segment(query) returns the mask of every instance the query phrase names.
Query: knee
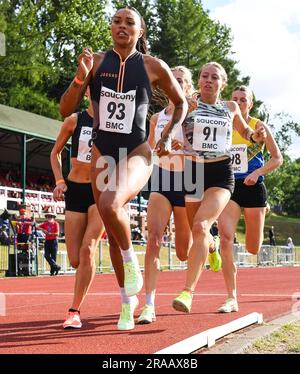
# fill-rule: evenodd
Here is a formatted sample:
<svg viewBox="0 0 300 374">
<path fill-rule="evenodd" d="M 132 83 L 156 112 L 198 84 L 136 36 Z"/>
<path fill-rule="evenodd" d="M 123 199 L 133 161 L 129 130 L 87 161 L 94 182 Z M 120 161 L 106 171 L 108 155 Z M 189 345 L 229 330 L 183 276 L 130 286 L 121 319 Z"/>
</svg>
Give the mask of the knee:
<svg viewBox="0 0 300 374">
<path fill-rule="evenodd" d="M 257 255 L 260 249 L 260 246 L 254 246 L 256 245 L 247 246 L 246 244 L 246 249 L 249 253 L 253 255 Z"/>
<path fill-rule="evenodd" d="M 161 239 L 156 232 L 150 232 L 148 233 L 147 244 L 147 252 L 150 253 L 154 253 L 159 256 L 159 252 L 161 244 Z"/>
<path fill-rule="evenodd" d="M 79 259 L 71 259 L 69 260 L 71 267 L 72 265 L 72 268 L 76 269 L 78 268 L 80 263 Z"/>
<path fill-rule="evenodd" d="M 229 249 L 231 251 L 233 248 L 234 240 L 234 236 L 227 232 L 221 232 L 220 235 L 220 245 L 222 249 L 223 252 L 223 249 L 226 253 Z"/>
<path fill-rule="evenodd" d="M 191 247 L 191 243 L 192 242 L 183 240 L 184 241 L 178 240 L 178 242 L 175 242 L 176 254 L 177 258 L 181 261 L 183 262 L 187 260 L 188 258 L 188 254 Z"/>
<path fill-rule="evenodd" d="M 112 217 L 117 216 L 120 209 L 121 208 L 117 201 L 112 202 L 108 197 L 102 195 L 99 202 L 99 212 L 103 220 L 108 217 Z"/>
<path fill-rule="evenodd" d="M 152 246 L 158 248 L 156 247 L 160 247 L 161 243 L 161 238 L 158 234 L 158 233 L 150 231 L 149 230 L 148 235 L 147 242 Z"/>
<path fill-rule="evenodd" d="M 251 254 L 253 255 L 257 255 L 261 247 L 263 240 L 263 236 L 259 237 L 254 235 L 252 235 L 252 237 L 248 234 L 246 234 L 245 246 L 247 251 Z"/>
<path fill-rule="evenodd" d="M 198 221 L 193 224 L 192 232 L 193 238 L 200 237 L 202 238 L 203 237 L 207 236 L 209 233 L 209 228 L 210 228 L 207 221 Z"/>
<path fill-rule="evenodd" d="M 107 217 L 112 215 L 113 212 L 111 204 L 110 204 L 106 201 L 101 199 L 99 203 L 99 212 L 103 220 Z"/>
<path fill-rule="evenodd" d="M 187 253 L 187 251 L 182 251 L 179 249 L 178 253 L 176 253 L 177 256 L 179 260 L 183 262 L 187 260 L 188 256 Z"/>
<path fill-rule="evenodd" d="M 80 249 L 80 265 L 87 266 L 93 266 L 95 262 L 95 251 L 89 246 L 82 246 Z"/>
</svg>

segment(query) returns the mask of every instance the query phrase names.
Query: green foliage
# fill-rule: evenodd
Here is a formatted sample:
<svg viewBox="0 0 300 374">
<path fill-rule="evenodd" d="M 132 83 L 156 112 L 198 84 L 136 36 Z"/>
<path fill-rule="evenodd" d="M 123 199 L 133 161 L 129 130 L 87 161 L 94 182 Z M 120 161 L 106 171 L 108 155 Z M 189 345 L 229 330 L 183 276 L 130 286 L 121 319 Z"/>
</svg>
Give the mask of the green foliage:
<svg viewBox="0 0 300 374">
<path fill-rule="evenodd" d="M 292 119 L 287 113 L 278 113 L 280 114 L 276 114 L 273 121 L 280 124 L 280 128 L 275 134 L 275 139 L 282 153 L 285 154 L 288 150 L 290 146 L 292 143 L 292 136 L 291 136 L 293 132 L 298 136 L 300 136 L 300 125 L 294 121 Z M 272 126 L 274 130 L 275 129 L 275 125 L 270 125 Z"/>
<path fill-rule="evenodd" d="M 167 1 L 163 0 L 156 0 L 156 10 L 158 15 L 157 28 L 151 47 L 151 51 L 156 55 L 164 60 L 171 66 L 180 65 L 184 65 L 191 69 L 193 73 L 194 81 L 196 83 L 200 67 L 204 64 L 210 61 L 217 61 L 223 65 L 228 74 L 228 87 L 225 93 L 225 98 L 238 80 L 239 72 L 235 67 L 236 63 L 231 57 L 232 38 L 230 29 L 216 21 L 211 20 L 208 14 L 202 7 L 201 1 L 193 0 L 184 0 L 180 1 L 176 0 Z M 240 82 L 245 82 L 245 79 L 241 79 Z"/>
<path fill-rule="evenodd" d="M 8 105 L 14 107 L 19 107 L 26 108 L 26 110 L 38 114 L 52 118 L 57 118 L 59 109 L 57 100 L 49 99 L 45 93 L 38 92 L 31 88 L 17 85 L 9 89 L 9 100 Z"/>
<path fill-rule="evenodd" d="M 275 207 L 280 212 L 286 213 L 290 215 L 300 216 L 300 159 L 295 160 L 291 160 L 287 153 L 292 142 L 292 134 L 300 135 L 300 128 L 299 124 L 293 121 L 287 113 L 280 113 L 275 116 L 274 121 L 277 125 L 269 124 L 272 130 L 277 143 L 283 156 L 283 162 L 282 166 L 266 176 L 266 184 L 268 192 L 268 200 L 271 206 Z M 269 155 L 265 152 L 265 158 L 268 159 Z"/>
<path fill-rule="evenodd" d="M 106 49 L 111 45 L 110 26 L 106 15 L 108 2 L 104 0 L 23 0 L 17 1 L 1 0 L 0 5 L 0 31 L 5 31 L 7 55 L 0 58 L 0 103 L 9 105 L 13 102 L 18 108 L 41 112 L 40 102 L 49 101 L 49 107 L 53 107 L 53 100 L 57 102 L 73 77 L 76 66 L 76 58 L 85 46 L 91 46 L 93 50 Z M 236 63 L 231 57 L 232 36 L 229 28 L 211 19 L 199 0 L 143 0 L 123 1 L 113 0 L 112 5 L 117 9 L 127 4 L 133 6 L 142 14 L 147 26 L 149 46 L 152 53 L 163 59 L 171 66 L 182 64 L 192 69 L 196 81 L 199 69 L 202 64 L 214 60 L 222 63 L 227 71 L 229 79 L 225 98 L 236 83 L 248 83 L 249 77 L 240 79 Z M 25 87 L 36 93 L 31 99 L 35 96 L 38 101 L 36 111 L 32 102 L 28 103 L 20 94 L 27 92 L 19 87 Z M 50 115 L 57 119 L 60 115 L 50 110 L 51 114 L 41 111 L 46 115 Z M 10 97 L 17 92 L 17 98 Z"/>
<path fill-rule="evenodd" d="M 268 199 L 271 206 L 275 206 L 278 210 L 286 213 L 291 215 L 300 216 L 300 159 L 294 160 L 296 161 L 291 161 L 289 157 L 285 155 L 283 165 L 278 169 L 272 173 L 267 176 L 266 180 L 266 184 L 268 191 L 269 196 Z"/>
<path fill-rule="evenodd" d="M 133 0 L 129 1 L 81 0 L 0 0 L 0 31 L 6 34 L 6 56 L 0 56 L 0 103 L 54 118 L 59 119 L 58 104 L 60 97 L 73 78 L 77 63 L 76 59 L 84 47 L 89 46 L 94 50 L 105 50 L 111 45 L 110 26 L 107 14 L 111 7 L 119 8 L 127 4 L 133 6 L 143 15 L 148 29 L 148 40 L 151 53 L 166 61 L 170 66 L 185 65 L 193 71 L 195 87 L 200 66 L 210 61 L 217 61 L 223 65 L 228 75 L 228 84 L 223 97 L 229 99 L 235 85 L 249 84 L 251 77 L 241 77 L 232 49 L 232 31 L 226 26 L 209 18 L 209 13 L 204 10 L 200 0 Z M 291 133 L 300 134 L 300 125 L 296 123 L 285 113 L 280 113 L 275 118 L 277 131 L 273 128 L 276 140 L 284 156 L 284 165 L 266 177 L 270 204 L 277 207 L 290 214 L 300 215 L 300 193 L 299 160 L 293 161 L 286 154 L 292 142 Z M 255 99 L 254 106 L 251 114 L 266 121 L 268 120 L 268 111 L 259 99 Z M 151 107 L 152 112 L 161 108 Z"/>
<path fill-rule="evenodd" d="M 5 32 L 7 53 L 5 57 L 0 57 L 0 103 L 7 105 L 13 105 L 18 108 L 31 111 L 55 118 L 59 118 L 59 114 L 56 108 L 61 95 L 73 77 L 77 65 L 76 58 L 85 46 L 90 46 L 95 50 L 106 48 L 111 44 L 109 26 L 105 16 L 106 1 L 92 0 L 46 0 L 34 1 L 30 0 L 14 1 L 2 0 L 0 4 L 0 28 Z M 29 93 L 29 97 L 23 96 Z"/>
</svg>

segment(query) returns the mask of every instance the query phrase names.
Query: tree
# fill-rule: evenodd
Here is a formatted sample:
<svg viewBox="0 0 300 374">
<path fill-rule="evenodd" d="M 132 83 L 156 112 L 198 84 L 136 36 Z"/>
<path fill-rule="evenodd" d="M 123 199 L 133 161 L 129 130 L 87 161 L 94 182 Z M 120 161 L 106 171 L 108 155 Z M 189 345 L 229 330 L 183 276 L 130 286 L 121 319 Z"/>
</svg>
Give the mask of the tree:
<svg viewBox="0 0 300 374">
<path fill-rule="evenodd" d="M 157 30 L 154 36 L 151 45 L 151 51 L 156 55 L 164 60 L 171 66 L 180 65 L 184 65 L 192 70 L 195 82 L 197 81 L 199 70 L 202 65 L 211 61 L 216 61 L 222 64 L 227 72 L 228 76 L 228 85 L 223 97 L 227 97 L 236 83 L 241 84 L 245 84 L 249 81 L 249 77 L 239 79 L 239 72 L 236 66 L 236 61 L 231 58 L 232 37 L 230 29 L 216 21 L 211 20 L 208 14 L 203 8 L 201 1 L 197 0 L 173 0 L 169 1 L 161 0 L 156 0 L 156 10 L 158 19 L 157 24 Z"/>
<path fill-rule="evenodd" d="M 294 160 L 294 161 L 286 154 L 292 142 L 292 135 L 293 131 L 296 135 L 300 136 L 300 128 L 299 124 L 292 120 L 288 114 L 284 113 L 279 113 L 274 116 L 273 123 L 269 124 L 274 133 L 274 137 L 282 153 L 284 161 L 282 167 L 267 175 L 266 180 L 266 184 L 269 194 L 268 199 L 271 206 L 277 206 L 279 210 L 292 215 L 300 216 L 300 159 Z M 265 152 L 265 159 L 269 158 L 267 152 Z M 275 127 L 274 122 L 277 126 Z"/>
<path fill-rule="evenodd" d="M 7 52 L 5 57 L 0 57 L 0 103 L 55 118 L 59 118 L 58 107 L 59 98 L 73 77 L 76 66 L 76 58 L 85 46 L 90 46 L 95 50 L 108 47 L 111 42 L 108 23 L 105 16 L 106 6 L 107 1 L 91 0 L 25 0 L 17 1 L 1 0 L 0 5 L 0 31 L 5 33 L 7 43 L 6 48 Z"/>
</svg>

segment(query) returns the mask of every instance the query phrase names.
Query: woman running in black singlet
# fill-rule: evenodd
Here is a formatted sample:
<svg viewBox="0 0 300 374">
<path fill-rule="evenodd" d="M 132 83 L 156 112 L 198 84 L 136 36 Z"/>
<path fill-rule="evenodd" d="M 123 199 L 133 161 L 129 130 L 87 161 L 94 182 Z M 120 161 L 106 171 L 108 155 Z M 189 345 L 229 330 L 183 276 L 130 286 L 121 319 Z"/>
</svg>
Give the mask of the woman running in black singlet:
<svg viewBox="0 0 300 374">
<path fill-rule="evenodd" d="M 117 253 L 121 250 L 123 261 L 120 261 L 120 268 L 124 267 L 124 286 L 127 296 L 135 295 L 141 290 L 143 282 L 137 258 L 134 252 L 131 240 L 130 223 L 124 205 L 137 195 L 149 178 L 152 170 L 151 151 L 146 138 L 146 117 L 151 97 L 152 89 L 159 86 L 174 104 L 175 108 L 170 124 L 171 129 L 182 122 L 187 112 L 187 103 L 180 87 L 168 66 L 162 61 L 147 54 L 145 34 L 145 25 L 141 16 L 134 8 L 126 7 L 117 11 L 112 20 L 112 27 L 113 49 L 105 53 L 94 53 L 89 49 L 85 49 L 79 58 L 79 64 L 75 79 L 62 97 L 60 105 L 61 114 L 65 116 L 70 115 L 80 102 L 86 87 L 90 85 L 94 111 L 94 144 L 92 154 L 92 179 L 94 195 L 99 211 L 104 222 L 111 245 Z M 163 138 L 158 147 L 163 154 L 167 145 Z M 130 312 L 136 307 L 137 300 Z"/>
</svg>

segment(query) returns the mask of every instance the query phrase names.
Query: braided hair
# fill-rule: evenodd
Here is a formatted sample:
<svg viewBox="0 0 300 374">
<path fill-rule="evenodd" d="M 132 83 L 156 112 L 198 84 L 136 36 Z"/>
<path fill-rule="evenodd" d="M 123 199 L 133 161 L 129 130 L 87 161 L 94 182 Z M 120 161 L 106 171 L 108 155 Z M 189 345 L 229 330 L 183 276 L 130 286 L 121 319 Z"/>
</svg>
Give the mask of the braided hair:
<svg viewBox="0 0 300 374">
<path fill-rule="evenodd" d="M 124 7 L 117 9 L 119 10 L 124 9 L 128 9 L 133 11 L 139 16 L 141 24 L 141 27 L 143 30 L 142 36 L 138 39 L 136 46 L 137 51 L 138 51 L 143 54 L 148 54 L 147 40 L 146 33 L 147 27 L 146 29 L 146 24 L 143 18 L 137 9 L 131 6 L 124 6 Z"/>
</svg>

